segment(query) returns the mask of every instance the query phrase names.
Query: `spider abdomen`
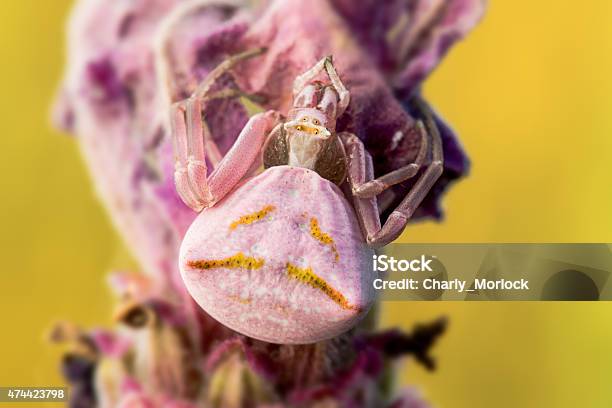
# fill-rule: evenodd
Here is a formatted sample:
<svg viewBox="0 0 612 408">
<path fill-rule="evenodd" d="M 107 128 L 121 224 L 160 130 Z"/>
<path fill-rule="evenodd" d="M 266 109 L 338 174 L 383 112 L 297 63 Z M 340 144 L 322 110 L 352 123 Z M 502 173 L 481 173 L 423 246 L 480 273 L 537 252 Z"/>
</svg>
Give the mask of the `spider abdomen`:
<svg viewBox="0 0 612 408">
<path fill-rule="evenodd" d="M 333 337 L 351 328 L 368 310 L 373 301 L 373 274 L 369 266 L 373 254 L 364 241 L 353 209 L 337 186 L 308 169 L 288 166 L 276 166 L 247 181 L 215 206 L 203 211 L 189 229 L 181 246 L 180 269 L 188 290 L 201 307 L 220 322 L 245 335 L 275 343 L 310 343 Z"/>
</svg>

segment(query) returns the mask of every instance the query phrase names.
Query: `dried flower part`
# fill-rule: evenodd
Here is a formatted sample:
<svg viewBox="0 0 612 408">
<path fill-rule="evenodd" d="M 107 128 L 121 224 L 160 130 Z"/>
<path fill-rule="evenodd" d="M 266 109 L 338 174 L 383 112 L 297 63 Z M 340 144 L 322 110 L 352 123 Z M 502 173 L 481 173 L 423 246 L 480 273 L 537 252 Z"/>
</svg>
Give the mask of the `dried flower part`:
<svg viewBox="0 0 612 408">
<path fill-rule="evenodd" d="M 144 303 L 129 304 L 117 314 L 116 319 L 127 328 L 126 333 L 132 340 L 135 346 L 130 357 L 130 371 L 132 376 L 138 380 L 144 391 L 150 395 L 171 395 L 177 398 L 189 400 L 198 397 L 201 387 L 201 374 L 198 366 L 199 352 L 185 325 L 186 320 L 176 315 L 177 311 L 170 304 L 154 299 Z"/>
<path fill-rule="evenodd" d="M 132 345 L 128 340 L 109 331 L 97 329 L 89 332 L 85 332 L 75 325 L 67 322 L 60 322 L 55 325 L 51 331 L 49 338 L 51 342 L 65 345 L 66 349 L 62 362 L 62 373 L 71 387 L 70 400 L 70 407 L 114 406 L 121 396 L 120 384 L 127 375 L 122 359 Z"/>
<path fill-rule="evenodd" d="M 97 397 L 94 384 L 95 362 L 91 360 L 74 355 L 66 354 L 61 363 L 62 374 L 66 380 L 70 387 L 70 393 L 69 406 L 72 408 L 88 408 L 96 406 Z"/>
<path fill-rule="evenodd" d="M 115 407 L 123 397 L 123 384 L 128 377 L 128 371 L 122 359 L 108 357 L 106 358 L 101 358 L 96 365 L 95 369 L 94 384 L 95 393 L 98 406 L 103 407 Z"/>
<path fill-rule="evenodd" d="M 236 408 L 254 406 L 259 406 L 263 404 L 271 404 L 279 400 L 278 396 L 274 391 L 271 384 L 266 377 L 257 372 L 253 367 L 258 367 L 256 360 L 251 365 L 249 360 L 255 359 L 242 341 L 235 338 L 224 343 L 210 356 L 206 365 L 206 371 L 210 374 L 205 399 L 209 406 L 217 408 Z"/>
</svg>

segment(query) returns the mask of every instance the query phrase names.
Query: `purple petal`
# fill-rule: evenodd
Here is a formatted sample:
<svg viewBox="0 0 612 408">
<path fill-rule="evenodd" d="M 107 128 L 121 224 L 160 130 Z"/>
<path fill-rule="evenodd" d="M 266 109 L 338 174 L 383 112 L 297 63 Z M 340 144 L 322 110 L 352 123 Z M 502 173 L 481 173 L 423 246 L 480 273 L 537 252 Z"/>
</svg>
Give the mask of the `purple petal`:
<svg viewBox="0 0 612 408">
<path fill-rule="evenodd" d="M 403 68 L 395 80 L 394 85 L 402 95 L 409 95 L 416 90 L 418 86 L 437 65 L 452 45 L 465 36 L 477 23 L 484 13 L 485 5 L 484 0 L 438 0 L 432 1 L 418 0 L 413 8 L 410 27 L 406 34 L 405 41 L 401 48 Z"/>
<path fill-rule="evenodd" d="M 366 49 L 371 60 L 375 61 L 381 70 L 387 73 L 392 73 L 396 71 L 400 62 L 397 50 L 397 36 L 401 34 L 401 24 L 403 20 L 409 20 L 415 0 L 391 0 L 382 2 L 378 0 L 361 0 L 358 7 L 353 0 L 330 0 L 337 11 L 347 22 L 361 46 Z"/>
</svg>

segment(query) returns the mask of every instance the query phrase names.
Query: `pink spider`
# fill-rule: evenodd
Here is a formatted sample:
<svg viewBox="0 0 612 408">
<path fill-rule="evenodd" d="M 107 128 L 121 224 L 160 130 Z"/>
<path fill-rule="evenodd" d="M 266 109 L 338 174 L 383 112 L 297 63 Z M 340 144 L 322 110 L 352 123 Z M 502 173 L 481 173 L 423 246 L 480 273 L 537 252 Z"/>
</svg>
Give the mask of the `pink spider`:
<svg viewBox="0 0 612 408">
<path fill-rule="evenodd" d="M 415 106 L 425 120 L 415 122 L 421 137 L 420 150 L 414 162 L 374 180 L 372 159 L 359 139 L 349 132 L 335 133 L 336 121 L 349 106 L 350 94 L 336 72 L 331 57 L 324 58 L 293 82 L 293 106 L 286 120 L 276 111 L 255 114 L 248 122 L 227 154 L 222 158 L 202 118 L 203 105 L 215 98 L 249 96 L 234 88 L 213 92 L 214 84 L 239 61 L 261 54 L 264 49 L 255 49 L 229 58 L 214 69 L 189 98 L 172 106 L 171 124 L 176 160 L 175 182 L 178 193 L 185 203 L 200 214 L 189 228 L 182 243 L 179 264 L 183 279 L 190 293 L 200 306 L 220 322 L 241 333 L 267 342 L 296 344 L 316 342 L 333 337 L 351 328 L 367 313 L 374 299 L 372 282 L 375 277 L 370 266 L 374 248 L 388 244 L 400 235 L 407 222 L 443 171 L 443 158 L 441 140 L 429 109 L 422 101 L 416 99 Z M 381 227 L 376 196 L 388 188 L 418 175 L 418 181 Z M 242 180 L 259 167 L 262 161 L 266 170 L 251 179 Z M 324 72 L 330 82 L 314 80 Z M 215 170 L 208 176 L 206 159 Z"/>
</svg>

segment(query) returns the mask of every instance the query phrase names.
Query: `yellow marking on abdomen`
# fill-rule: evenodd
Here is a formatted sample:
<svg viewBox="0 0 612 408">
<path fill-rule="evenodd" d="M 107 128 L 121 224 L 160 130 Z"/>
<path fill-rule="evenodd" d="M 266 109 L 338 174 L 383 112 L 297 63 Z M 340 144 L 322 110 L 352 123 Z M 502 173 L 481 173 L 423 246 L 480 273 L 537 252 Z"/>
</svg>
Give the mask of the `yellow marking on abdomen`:
<svg viewBox="0 0 612 408">
<path fill-rule="evenodd" d="M 272 205 L 266 205 L 263 209 L 253 213 L 242 216 L 237 220 L 232 222 L 230 225 L 230 230 L 234 230 L 240 225 L 248 225 L 260 220 L 270 213 L 276 209 L 276 207 Z"/>
<path fill-rule="evenodd" d="M 241 252 L 238 253 L 230 257 L 219 259 L 189 261 L 188 266 L 192 268 L 206 270 L 221 268 L 236 269 L 250 269 L 248 270 L 260 269 L 264 264 L 264 260 L 261 258 L 257 258 L 246 256 Z"/>
<path fill-rule="evenodd" d="M 320 242 L 324 244 L 329 246 L 334 254 L 336 262 L 339 260 L 339 254 L 337 248 L 333 239 L 329 234 L 322 232 L 319 226 L 317 219 L 313 217 L 310 221 L 310 232 L 311 236 L 318 240 Z"/>
<path fill-rule="evenodd" d="M 330 298 L 344 309 L 353 310 L 358 310 L 355 306 L 350 305 L 348 301 L 341 292 L 340 292 L 327 283 L 324 279 L 315 274 L 311 267 L 305 268 L 301 268 L 288 262 L 286 266 L 288 276 L 308 285 L 323 292 Z"/>
<path fill-rule="evenodd" d="M 252 302 L 252 299 L 248 298 L 242 298 L 238 296 L 228 296 L 229 299 L 236 302 L 244 305 L 249 304 Z"/>
</svg>

